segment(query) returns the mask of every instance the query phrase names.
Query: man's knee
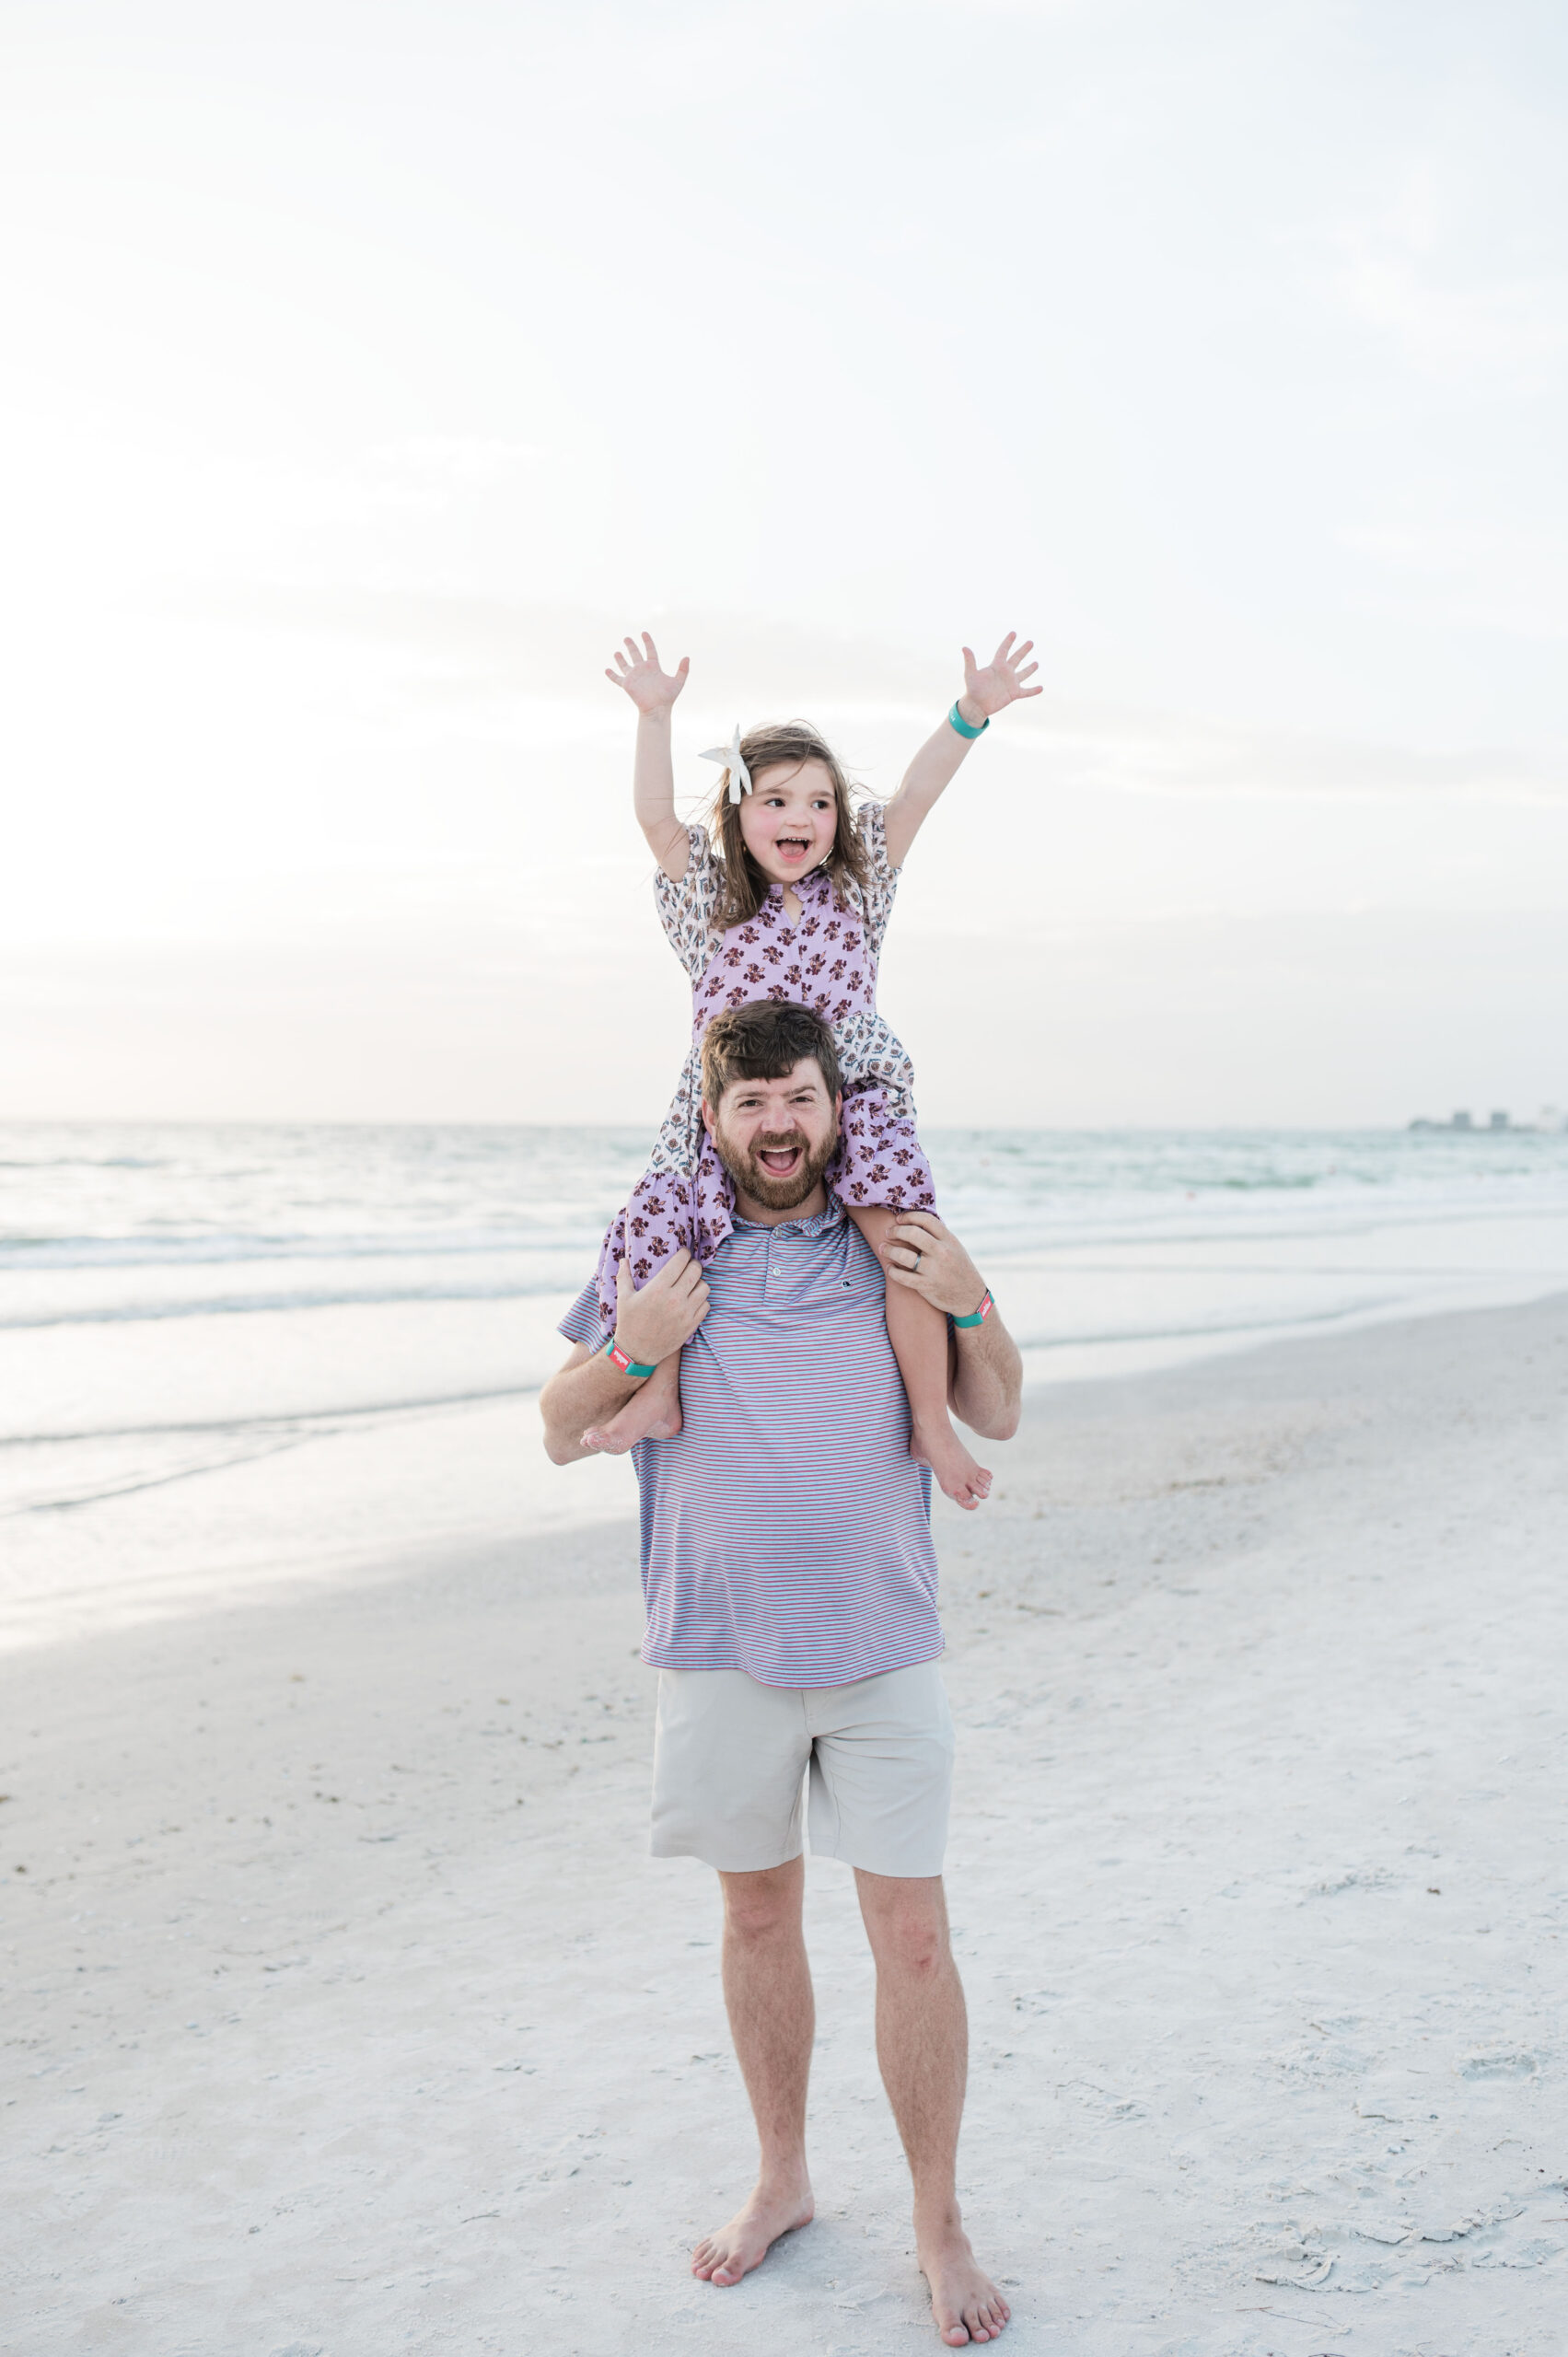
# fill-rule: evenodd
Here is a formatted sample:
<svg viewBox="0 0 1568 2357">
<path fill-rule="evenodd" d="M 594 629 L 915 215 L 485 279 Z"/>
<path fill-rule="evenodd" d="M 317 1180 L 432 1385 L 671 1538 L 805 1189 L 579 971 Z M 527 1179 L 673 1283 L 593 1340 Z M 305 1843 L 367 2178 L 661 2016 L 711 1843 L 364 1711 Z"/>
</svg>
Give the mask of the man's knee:
<svg viewBox="0 0 1568 2357">
<path fill-rule="evenodd" d="M 862 1871 L 857 1876 L 868 1935 L 878 1968 L 920 1979 L 935 1978 L 949 1968 L 951 1962 L 948 1926 L 942 1884 L 939 1878 L 907 1879 L 875 1875 Z"/>
<path fill-rule="evenodd" d="M 877 1943 L 875 1952 L 878 1968 L 914 1980 L 936 1980 L 949 1968 L 951 1961 L 949 1943 L 945 1928 L 923 1924 L 898 1924 Z"/>
<path fill-rule="evenodd" d="M 744 1942 L 763 1941 L 797 1929 L 800 1923 L 803 1877 L 798 1859 L 778 1868 L 745 1873 L 721 1873 L 726 1933 Z"/>
</svg>

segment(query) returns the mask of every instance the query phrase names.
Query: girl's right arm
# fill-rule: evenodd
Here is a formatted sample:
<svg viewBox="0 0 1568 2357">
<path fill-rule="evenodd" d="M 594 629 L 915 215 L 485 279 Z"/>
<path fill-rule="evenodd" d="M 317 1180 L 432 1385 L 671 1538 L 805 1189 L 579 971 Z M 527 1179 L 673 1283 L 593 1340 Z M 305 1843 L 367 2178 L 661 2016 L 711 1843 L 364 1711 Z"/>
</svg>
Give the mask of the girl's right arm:
<svg viewBox="0 0 1568 2357">
<path fill-rule="evenodd" d="M 682 657 L 675 674 L 664 674 L 652 636 L 645 632 L 641 652 L 631 636 L 624 641 L 626 652 L 616 651 L 614 670 L 607 668 L 606 677 L 623 690 L 639 711 L 633 775 L 634 811 L 640 827 L 662 870 L 671 881 L 678 882 L 685 876 L 690 850 L 687 828 L 678 819 L 674 807 L 674 776 L 670 744 L 672 707 L 686 683 L 690 657 Z"/>
</svg>

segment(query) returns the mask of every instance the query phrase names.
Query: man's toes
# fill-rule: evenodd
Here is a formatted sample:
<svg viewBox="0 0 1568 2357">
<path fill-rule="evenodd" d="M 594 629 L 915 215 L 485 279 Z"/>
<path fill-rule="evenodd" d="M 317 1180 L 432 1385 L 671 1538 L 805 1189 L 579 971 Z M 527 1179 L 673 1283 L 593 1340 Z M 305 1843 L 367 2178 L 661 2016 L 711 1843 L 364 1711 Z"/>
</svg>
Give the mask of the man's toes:
<svg viewBox="0 0 1568 2357">
<path fill-rule="evenodd" d="M 962 2320 L 971 2340 L 978 2343 L 984 2343 L 1000 2335 L 1003 2319 L 993 2298 L 974 2301 L 962 2311 Z"/>
</svg>

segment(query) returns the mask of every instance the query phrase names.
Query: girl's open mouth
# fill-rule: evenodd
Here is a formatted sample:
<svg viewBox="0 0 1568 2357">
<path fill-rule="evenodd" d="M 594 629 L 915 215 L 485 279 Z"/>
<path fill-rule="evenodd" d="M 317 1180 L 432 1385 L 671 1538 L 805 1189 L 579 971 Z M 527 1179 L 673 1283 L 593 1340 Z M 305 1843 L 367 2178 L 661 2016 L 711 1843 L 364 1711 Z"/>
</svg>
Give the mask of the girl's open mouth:
<svg viewBox="0 0 1568 2357">
<path fill-rule="evenodd" d="M 794 838 L 776 838 L 774 849 L 782 860 L 796 862 L 806 857 L 811 846 L 806 840 Z"/>
</svg>

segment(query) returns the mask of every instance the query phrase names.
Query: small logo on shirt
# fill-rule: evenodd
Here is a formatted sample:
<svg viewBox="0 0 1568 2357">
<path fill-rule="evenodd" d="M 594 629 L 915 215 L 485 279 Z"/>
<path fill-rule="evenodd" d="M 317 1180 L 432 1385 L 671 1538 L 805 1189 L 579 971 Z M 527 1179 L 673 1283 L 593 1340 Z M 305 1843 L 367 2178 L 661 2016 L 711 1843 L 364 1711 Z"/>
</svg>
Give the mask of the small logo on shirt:
<svg viewBox="0 0 1568 2357">
<path fill-rule="evenodd" d="M 842 1289 L 852 1289 L 853 1281 L 847 1278 L 840 1280 Z"/>
</svg>

